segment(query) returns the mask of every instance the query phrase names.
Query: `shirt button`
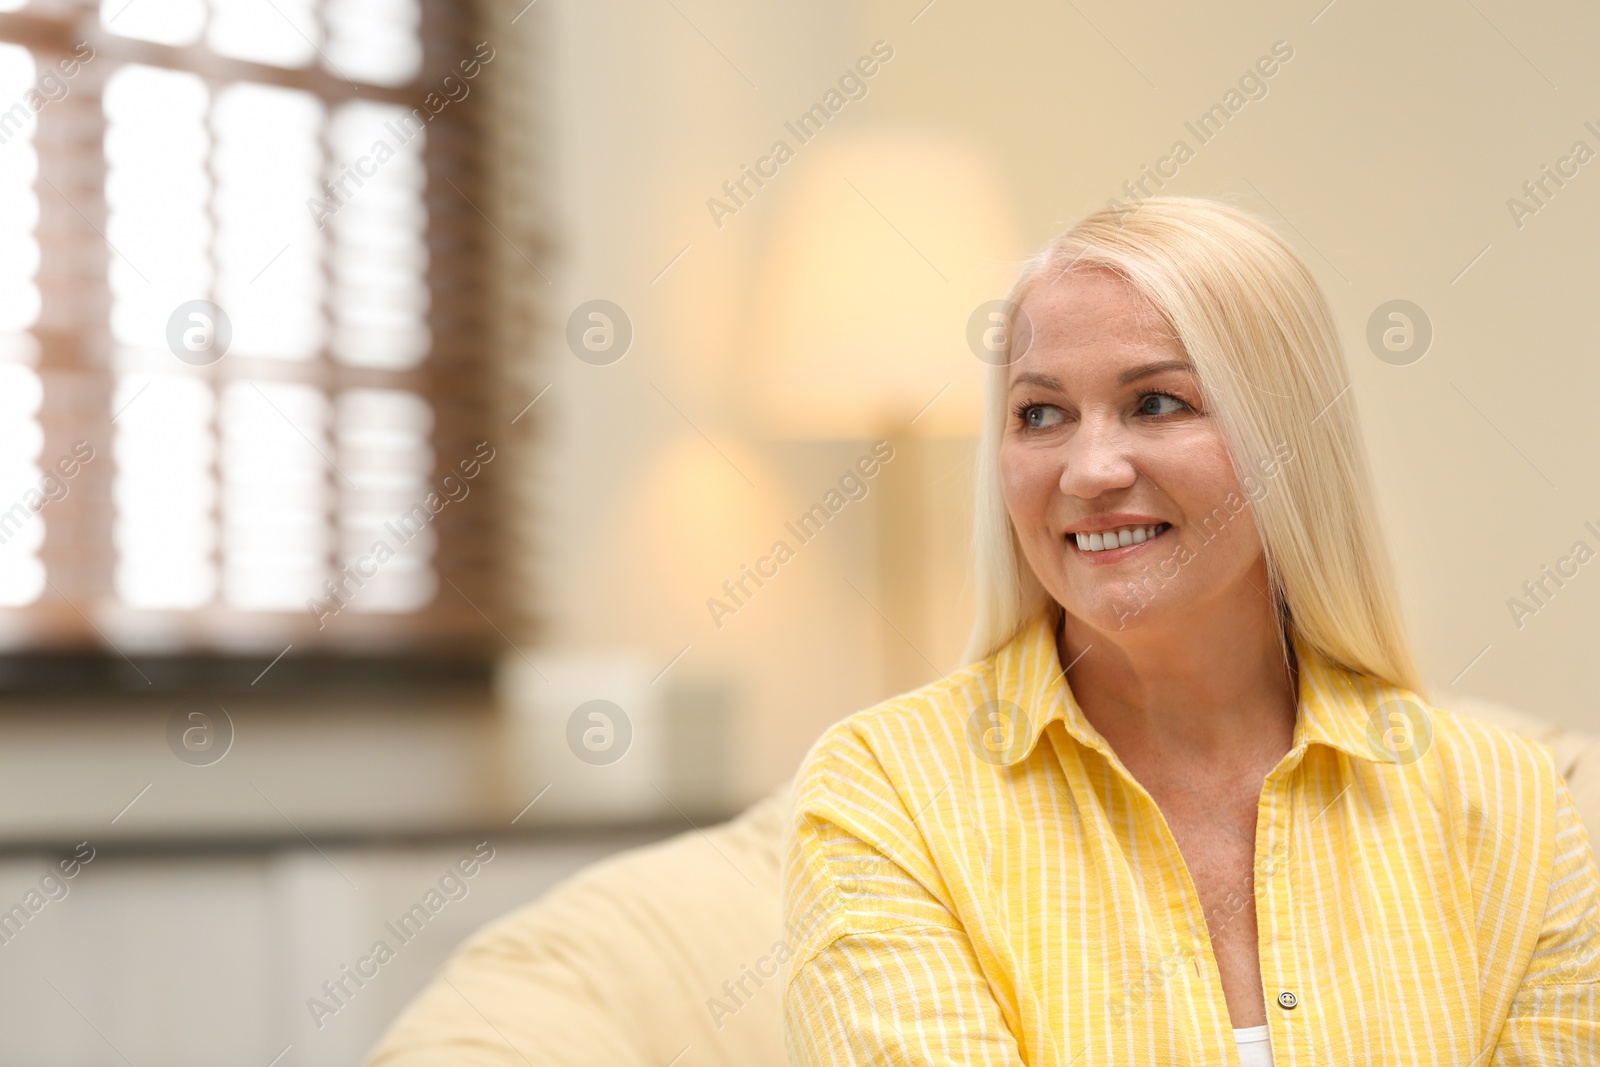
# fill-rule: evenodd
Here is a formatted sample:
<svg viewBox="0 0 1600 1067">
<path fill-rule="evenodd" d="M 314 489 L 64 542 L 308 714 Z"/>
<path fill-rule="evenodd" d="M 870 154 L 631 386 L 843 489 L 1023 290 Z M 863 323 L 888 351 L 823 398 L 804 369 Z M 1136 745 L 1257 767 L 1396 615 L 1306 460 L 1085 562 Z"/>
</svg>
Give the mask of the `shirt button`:
<svg viewBox="0 0 1600 1067">
<path fill-rule="evenodd" d="M 1278 995 L 1277 1000 L 1281 1007 L 1288 1009 L 1292 1009 L 1298 1005 L 1298 999 L 1296 994 L 1291 991 L 1283 991 Z"/>
</svg>

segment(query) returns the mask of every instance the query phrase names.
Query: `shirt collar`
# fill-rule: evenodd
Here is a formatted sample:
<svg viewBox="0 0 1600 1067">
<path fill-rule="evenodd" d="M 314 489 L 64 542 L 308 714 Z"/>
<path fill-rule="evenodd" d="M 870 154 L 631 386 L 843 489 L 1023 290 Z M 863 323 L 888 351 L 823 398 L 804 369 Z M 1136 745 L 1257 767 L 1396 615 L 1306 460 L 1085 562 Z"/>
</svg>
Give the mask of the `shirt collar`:
<svg viewBox="0 0 1600 1067">
<path fill-rule="evenodd" d="M 1073 738 L 1118 763 L 1109 744 L 1087 719 L 1066 681 L 1056 646 L 1056 627 L 1062 610 L 1052 604 L 1029 621 L 994 655 L 998 699 L 1012 705 L 1006 718 L 1014 724 L 1012 734 L 992 761 L 1007 766 L 1029 756 L 1048 724 L 1060 720 Z M 1335 664 L 1291 629 L 1291 640 L 1299 668 L 1298 707 L 1291 752 L 1299 755 L 1311 744 L 1322 744 L 1369 762 L 1397 762 L 1396 756 L 1383 747 L 1378 708 L 1404 699 L 1415 706 L 1415 695 Z"/>
</svg>

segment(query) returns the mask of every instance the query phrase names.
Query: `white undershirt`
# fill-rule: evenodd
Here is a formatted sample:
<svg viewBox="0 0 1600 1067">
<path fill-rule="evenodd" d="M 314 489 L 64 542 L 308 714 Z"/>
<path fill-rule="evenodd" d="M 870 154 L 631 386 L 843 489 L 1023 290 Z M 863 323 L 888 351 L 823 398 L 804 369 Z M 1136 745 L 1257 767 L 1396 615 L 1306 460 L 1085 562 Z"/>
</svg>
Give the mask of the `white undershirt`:
<svg viewBox="0 0 1600 1067">
<path fill-rule="evenodd" d="M 1256 1027 L 1234 1028 L 1235 1039 L 1239 1049 L 1241 1067 L 1274 1067 L 1270 1044 L 1269 1027 L 1264 1024 Z"/>
</svg>

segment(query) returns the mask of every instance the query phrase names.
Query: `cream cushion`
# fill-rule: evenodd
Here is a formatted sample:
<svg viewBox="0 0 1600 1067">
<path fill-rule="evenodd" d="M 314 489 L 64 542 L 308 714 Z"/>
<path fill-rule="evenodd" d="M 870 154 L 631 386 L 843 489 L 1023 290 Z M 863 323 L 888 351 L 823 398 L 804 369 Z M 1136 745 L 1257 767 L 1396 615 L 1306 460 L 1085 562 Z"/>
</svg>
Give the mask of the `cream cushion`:
<svg viewBox="0 0 1600 1067">
<path fill-rule="evenodd" d="M 778 863 L 790 783 L 785 783 L 731 822 L 614 856 L 588 868 L 536 901 L 487 926 L 468 940 L 385 1034 L 367 1062 L 372 1067 L 781 1067 L 787 1063 L 781 1033 L 781 998 L 775 982 L 760 977 L 784 948 Z M 1499 724 L 1548 747 L 1572 792 L 1592 841 L 1600 841 L 1600 741 L 1490 702 L 1451 701 L 1452 710 Z M 744 983 L 730 995 L 724 983 Z"/>
<path fill-rule="evenodd" d="M 759 971 L 775 971 L 776 952 L 783 951 L 778 854 L 789 789 L 787 782 L 729 822 L 614 855 L 578 873 L 543 896 L 479 930 L 449 960 L 438 977 L 412 1001 L 369 1056 L 368 1067 L 546 1067 L 551 1064 L 596 1067 L 783 1066 L 777 982 L 761 980 Z M 743 981 L 731 997 L 723 987 Z"/>
</svg>

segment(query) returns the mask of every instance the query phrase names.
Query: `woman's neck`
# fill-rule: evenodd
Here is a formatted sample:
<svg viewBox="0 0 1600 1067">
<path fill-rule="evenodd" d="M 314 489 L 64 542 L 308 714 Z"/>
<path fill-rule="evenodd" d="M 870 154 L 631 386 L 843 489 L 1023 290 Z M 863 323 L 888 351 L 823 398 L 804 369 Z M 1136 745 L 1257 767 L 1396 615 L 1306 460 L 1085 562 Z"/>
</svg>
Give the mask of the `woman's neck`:
<svg viewBox="0 0 1600 1067">
<path fill-rule="evenodd" d="M 1291 746 L 1298 705 L 1298 665 L 1284 660 L 1286 641 L 1275 611 L 1243 611 L 1199 625 L 1141 628 L 1138 632 L 1110 634 L 1096 631 L 1063 611 L 1056 644 L 1073 694 L 1086 717 L 1131 768 L 1134 761 L 1171 763 L 1199 768 L 1264 763 L 1269 770 Z"/>
</svg>

